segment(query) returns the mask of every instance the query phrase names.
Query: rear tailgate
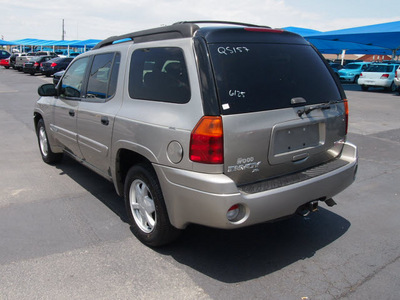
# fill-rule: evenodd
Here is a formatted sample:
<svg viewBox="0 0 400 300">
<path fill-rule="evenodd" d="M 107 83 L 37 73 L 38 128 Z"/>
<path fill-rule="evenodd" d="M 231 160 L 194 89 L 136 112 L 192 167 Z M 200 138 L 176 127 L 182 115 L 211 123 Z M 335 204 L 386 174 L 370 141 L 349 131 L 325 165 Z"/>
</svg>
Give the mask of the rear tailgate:
<svg viewBox="0 0 400 300">
<path fill-rule="evenodd" d="M 297 114 L 298 108 L 290 108 L 277 111 L 267 111 L 236 115 L 223 116 L 224 136 L 224 172 L 239 185 L 246 184 L 295 173 L 315 166 L 331 160 L 340 154 L 345 131 L 344 108 L 343 103 L 332 104 L 330 110 L 316 110 L 311 112 L 303 118 L 299 118 Z"/>
<path fill-rule="evenodd" d="M 256 43 L 248 42 L 243 43 L 234 42 L 210 43 L 209 47 L 223 119 L 224 137 L 224 173 L 235 181 L 237 185 L 242 185 L 288 175 L 317 166 L 333 159 L 340 154 L 346 134 L 346 121 L 343 90 L 333 77 L 332 73 L 320 56 L 311 46 L 305 43 L 275 43 L 261 42 Z M 275 33 L 262 33 L 261 38 L 266 40 Z"/>
</svg>

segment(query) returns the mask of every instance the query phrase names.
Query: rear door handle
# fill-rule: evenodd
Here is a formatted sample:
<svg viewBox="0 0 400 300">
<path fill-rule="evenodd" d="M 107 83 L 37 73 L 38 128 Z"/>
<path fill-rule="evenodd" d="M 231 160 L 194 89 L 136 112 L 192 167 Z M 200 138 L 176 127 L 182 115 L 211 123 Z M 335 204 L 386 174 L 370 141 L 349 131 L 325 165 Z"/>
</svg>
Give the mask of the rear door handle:
<svg viewBox="0 0 400 300">
<path fill-rule="evenodd" d="M 73 110 L 69 110 L 69 114 L 72 118 L 73 117 L 75 116 L 75 111 Z"/>
<path fill-rule="evenodd" d="M 102 124 L 107 126 L 108 124 L 109 126 L 109 120 L 106 116 L 102 116 L 101 118 L 101 122 Z"/>
</svg>

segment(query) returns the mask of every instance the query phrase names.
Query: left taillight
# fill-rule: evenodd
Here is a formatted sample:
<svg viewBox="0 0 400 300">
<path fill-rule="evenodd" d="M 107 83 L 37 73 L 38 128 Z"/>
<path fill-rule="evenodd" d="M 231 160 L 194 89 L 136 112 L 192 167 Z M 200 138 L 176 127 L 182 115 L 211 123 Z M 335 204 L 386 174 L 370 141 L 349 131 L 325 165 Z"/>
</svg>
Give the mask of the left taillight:
<svg viewBox="0 0 400 300">
<path fill-rule="evenodd" d="M 203 116 L 193 130 L 191 134 L 190 147 L 189 154 L 190 160 L 201 163 L 210 164 L 221 164 L 224 162 L 223 149 L 223 131 L 222 118 L 219 116 Z"/>
<path fill-rule="evenodd" d="M 38 61 L 37 63 L 36 61 L 34 64 L 34 67 L 38 67 L 39 65 Z"/>
</svg>

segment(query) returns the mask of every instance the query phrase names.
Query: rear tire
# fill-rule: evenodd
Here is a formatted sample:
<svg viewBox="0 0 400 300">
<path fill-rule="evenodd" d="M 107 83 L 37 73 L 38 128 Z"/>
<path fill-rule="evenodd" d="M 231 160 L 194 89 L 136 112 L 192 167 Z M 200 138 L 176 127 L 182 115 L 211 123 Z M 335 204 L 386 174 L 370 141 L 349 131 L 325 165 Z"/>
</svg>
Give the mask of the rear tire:
<svg viewBox="0 0 400 300">
<path fill-rule="evenodd" d="M 389 91 L 392 92 L 396 92 L 397 88 L 397 87 L 393 81 L 390 87 L 389 86 Z"/>
<path fill-rule="evenodd" d="M 367 91 L 369 87 L 364 85 L 361 85 L 361 89 L 364 91 Z"/>
<path fill-rule="evenodd" d="M 177 239 L 181 231 L 172 226 L 170 222 L 159 182 L 155 173 L 151 166 L 147 164 L 139 164 L 134 166 L 129 170 L 125 180 L 124 193 L 126 210 L 133 234 L 143 243 L 149 246 L 155 247 L 165 245 Z"/>
<path fill-rule="evenodd" d="M 39 148 L 43 161 L 48 164 L 54 164 L 60 161 L 61 161 L 62 157 L 63 157 L 63 153 L 56 153 L 52 152 L 49 144 L 47 135 L 43 119 L 38 120 L 37 128 L 37 132 L 36 130 L 38 140 Z"/>
</svg>

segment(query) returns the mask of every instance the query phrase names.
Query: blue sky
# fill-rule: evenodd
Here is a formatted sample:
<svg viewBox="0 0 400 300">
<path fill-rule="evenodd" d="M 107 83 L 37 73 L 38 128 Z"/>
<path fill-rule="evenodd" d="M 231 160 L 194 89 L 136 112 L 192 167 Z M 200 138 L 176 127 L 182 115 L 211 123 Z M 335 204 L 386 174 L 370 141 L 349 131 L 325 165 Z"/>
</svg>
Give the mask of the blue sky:
<svg viewBox="0 0 400 300">
<path fill-rule="evenodd" d="M 51 1 L 37 0 L 32 1 L 22 0 L 0 0 L 0 4 L 2 13 L 0 19 L 0 38 L 11 40 L 26 38 L 50 39 L 57 40 L 61 39 L 62 29 L 62 19 L 65 19 L 65 39 L 69 40 L 82 39 L 103 39 L 110 36 L 165 25 L 184 20 L 224 20 L 244 22 L 266 25 L 277 28 L 293 26 L 325 31 L 389 22 L 400 20 L 399 7 L 399 0 L 374 1 L 370 0 L 357 1 L 341 0 L 330 1 L 322 0 L 206 0 L 86 0 Z"/>
</svg>

